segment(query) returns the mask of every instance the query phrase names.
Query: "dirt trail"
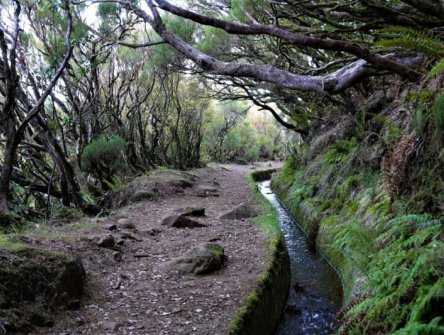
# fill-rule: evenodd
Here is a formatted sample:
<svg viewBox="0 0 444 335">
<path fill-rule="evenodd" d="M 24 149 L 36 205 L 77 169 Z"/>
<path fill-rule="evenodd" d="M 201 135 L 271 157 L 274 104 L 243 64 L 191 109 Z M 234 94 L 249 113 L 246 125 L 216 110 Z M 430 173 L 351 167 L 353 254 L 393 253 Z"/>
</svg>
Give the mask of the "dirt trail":
<svg viewBox="0 0 444 335">
<path fill-rule="evenodd" d="M 42 329 L 35 334 L 181 334 L 227 334 L 227 327 L 246 296 L 256 282 L 267 261 L 265 238 L 254 226 L 251 219 L 233 220 L 219 220 L 219 216 L 239 204 L 250 200 L 251 196 L 246 181 L 246 174 L 252 171 L 251 166 L 228 165 L 223 168 L 202 169 L 191 172 L 198 178 L 192 187 L 153 200 L 140 202 L 123 208 L 90 228 L 82 231 L 83 236 L 70 243 L 82 259 L 87 275 L 86 291 L 79 310 L 62 313 L 53 327 Z M 222 269 L 208 275 L 182 275 L 175 272 L 168 273 L 160 268 L 163 263 L 182 254 L 197 244 L 214 240 L 223 247 L 228 258 Z M 169 228 L 161 225 L 161 219 L 186 206 L 200 206 L 206 208 L 206 217 L 197 219 L 204 224 L 208 227 L 189 229 Z M 90 240 L 91 236 L 110 233 L 107 229 L 115 223 L 118 227 L 120 218 L 130 218 L 137 229 L 119 229 L 111 232 L 116 238 L 125 237 L 124 245 L 118 247 L 119 251 L 95 246 Z M 204 188 L 217 189 L 218 196 L 201 197 Z M 257 165 L 257 169 L 269 168 L 269 163 Z"/>
</svg>

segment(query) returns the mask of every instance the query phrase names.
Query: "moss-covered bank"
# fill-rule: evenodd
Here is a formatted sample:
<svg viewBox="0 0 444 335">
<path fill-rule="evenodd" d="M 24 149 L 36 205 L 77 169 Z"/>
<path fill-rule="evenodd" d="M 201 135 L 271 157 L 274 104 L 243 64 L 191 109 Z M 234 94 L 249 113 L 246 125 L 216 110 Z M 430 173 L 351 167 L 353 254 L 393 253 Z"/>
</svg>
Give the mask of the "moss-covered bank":
<svg viewBox="0 0 444 335">
<path fill-rule="evenodd" d="M 341 314 L 340 334 L 444 334 L 444 322 L 442 312 L 444 308 L 444 229 L 442 212 L 444 201 L 444 148 L 444 133 L 432 131 L 436 128 L 436 115 L 444 115 L 444 108 L 437 110 L 436 103 L 429 109 L 435 112 L 435 119 L 424 119 L 421 129 L 414 125 L 415 119 L 401 118 L 392 105 L 376 114 L 367 115 L 363 112 L 345 117 L 338 123 L 334 118 L 330 124 L 324 120 L 324 128 L 311 137 L 307 144 L 298 147 L 296 155 L 288 161 L 271 184 L 283 203 L 303 227 L 312 241 L 335 267 L 342 278 L 346 305 Z"/>
<path fill-rule="evenodd" d="M 63 251 L 56 251 L 40 246 L 28 244 L 0 234 L 0 332 L 13 333 L 29 333 L 36 326 L 48 326 L 54 322 L 54 312 L 59 309 L 71 309 L 78 308 L 84 282 L 84 271 L 80 260 L 71 254 Z"/>
<path fill-rule="evenodd" d="M 242 307 L 230 325 L 230 335 L 266 335 L 273 334 L 279 323 L 287 301 L 290 283 L 290 268 L 289 259 L 285 244 L 285 241 L 279 227 L 277 214 L 274 208 L 269 203 L 258 191 L 255 183 L 256 177 L 250 175 L 248 181 L 257 201 L 261 205 L 262 211 L 262 215 L 255 218 L 255 223 L 258 225 L 259 229 L 267 234 L 268 239 L 269 261 L 266 268 L 259 279 L 257 286 L 248 296 L 244 302 Z M 268 177 L 272 172 L 268 171 Z"/>
</svg>

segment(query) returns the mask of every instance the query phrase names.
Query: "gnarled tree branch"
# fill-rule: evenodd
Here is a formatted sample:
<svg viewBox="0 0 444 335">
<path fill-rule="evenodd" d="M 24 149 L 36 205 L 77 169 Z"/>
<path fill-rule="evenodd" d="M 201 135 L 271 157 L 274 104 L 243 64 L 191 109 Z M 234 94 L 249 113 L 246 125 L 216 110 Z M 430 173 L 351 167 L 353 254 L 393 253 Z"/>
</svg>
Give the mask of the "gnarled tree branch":
<svg viewBox="0 0 444 335">
<path fill-rule="evenodd" d="M 237 77 L 246 77 L 278 85 L 290 89 L 304 91 L 312 91 L 324 93 L 338 93 L 353 85 L 358 81 L 366 77 L 377 74 L 378 70 L 369 66 L 367 60 L 361 59 L 347 65 L 333 73 L 321 76 L 311 76 L 295 74 L 272 66 L 229 62 L 224 62 L 210 56 L 198 50 L 169 31 L 163 22 L 157 9 L 152 1 L 147 0 L 152 13 L 152 16 L 133 4 L 128 4 L 127 7 L 144 20 L 149 23 L 156 32 L 165 42 L 169 44 L 179 52 L 199 65 L 207 72 L 218 75 L 223 75 Z M 387 57 L 377 56 L 391 63 L 396 64 L 407 71 L 410 68 L 403 64 L 394 62 Z"/>
<path fill-rule="evenodd" d="M 387 70 L 398 74 L 409 79 L 416 80 L 419 76 L 414 70 L 402 64 L 395 62 L 388 58 L 377 54 L 371 53 L 369 49 L 362 48 L 356 44 L 345 40 L 327 39 L 323 39 L 300 34 L 296 34 L 276 26 L 267 25 L 263 25 L 255 23 L 249 25 L 229 22 L 195 13 L 191 11 L 175 6 L 164 0 L 154 0 L 160 8 L 174 14 L 201 24 L 211 26 L 222 29 L 231 34 L 244 35 L 268 35 L 285 40 L 295 45 L 295 46 L 346 52 L 356 56 L 381 69 Z M 147 0 L 147 3 L 151 3 L 152 11 L 154 7 L 151 0 Z"/>
</svg>

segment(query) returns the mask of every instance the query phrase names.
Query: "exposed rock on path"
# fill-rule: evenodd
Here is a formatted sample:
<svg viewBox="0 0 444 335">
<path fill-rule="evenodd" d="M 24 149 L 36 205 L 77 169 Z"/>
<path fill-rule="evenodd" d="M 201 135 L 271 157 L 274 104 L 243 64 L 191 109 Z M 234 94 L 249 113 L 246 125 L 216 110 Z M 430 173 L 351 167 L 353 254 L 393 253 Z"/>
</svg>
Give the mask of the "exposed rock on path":
<svg viewBox="0 0 444 335">
<path fill-rule="evenodd" d="M 166 263 L 161 267 L 167 271 L 177 271 L 180 273 L 191 273 L 197 275 L 204 274 L 208 274 L 220 269 L 225 259 L 224 250 L 220 245 L 213 243 L 202 243 L 185 253 L 185 255 L 178 257 Z"/>
<path fill-rule="evenodd" d="M 242 203 L 225 213 L 220 216 L 219 218 L 225 220 L 239 220 L 247 218 L 251 218 L 260 215 L 260 208 L 258 208 L 258 206 L 253 203 Z"/>
<path fill-rule="evenodd" d="M 178 213 L 179 213 L 184 216 L 203 217 L 205 216 L 205 208 L 203 207 L 187 207 L 183 208 L 180 208 L 175 211 Z"/>
<path fill-rule="evenodd" d="M 201 223 L 186 216 L 182 214 L 178 215 L 172 215 L 167 217 L 162 220 L 162 225 L 165 225 L 170 227 L 179 228 L 194 228 L 207 227 L 207 225 Z"/>
</svg>

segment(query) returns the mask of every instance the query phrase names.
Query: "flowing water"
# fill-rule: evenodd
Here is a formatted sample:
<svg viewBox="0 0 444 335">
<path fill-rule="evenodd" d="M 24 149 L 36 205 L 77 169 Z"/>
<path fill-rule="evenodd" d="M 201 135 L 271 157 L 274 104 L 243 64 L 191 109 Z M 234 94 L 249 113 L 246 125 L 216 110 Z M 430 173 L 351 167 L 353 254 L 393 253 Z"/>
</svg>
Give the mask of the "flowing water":
<svg viewBox="0 0 444 335">
<path fill-rule="evenodd" d="M 340 278 L 334 270 L 320 254 L 312 250 L 306 236 L 286 209 L 282 206 L 270 187 L 270 180 L 259 183 L 260 192 L 272 203 L 278 213 L 280 226 L 285 238 L 286 244 L 290 258 L 291 272 L 291 284 L 287 306 L 276 335 L 317 335 L 332 334 L 334 331 L 331 326 L 342 303 L 342 288 Z"/>
</svg>

